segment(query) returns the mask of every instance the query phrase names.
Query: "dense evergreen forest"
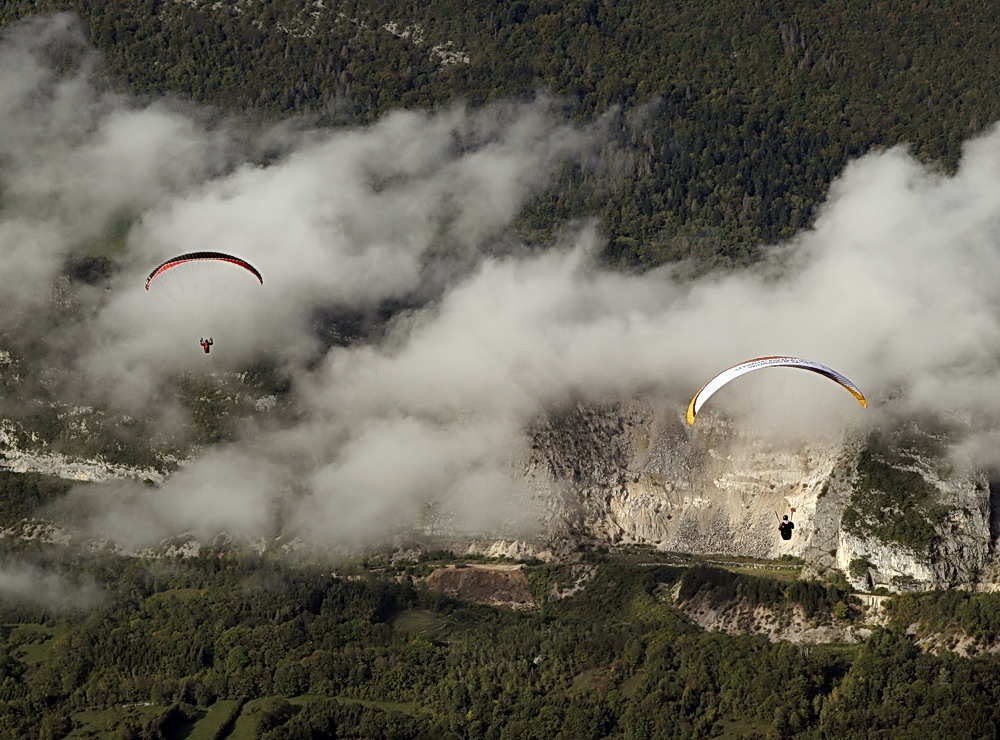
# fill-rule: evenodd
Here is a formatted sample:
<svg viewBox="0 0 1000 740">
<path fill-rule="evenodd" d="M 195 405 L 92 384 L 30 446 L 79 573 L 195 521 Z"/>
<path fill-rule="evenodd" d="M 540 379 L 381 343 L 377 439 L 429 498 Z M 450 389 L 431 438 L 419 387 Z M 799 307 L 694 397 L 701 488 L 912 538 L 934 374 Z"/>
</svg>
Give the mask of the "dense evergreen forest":
<svg viewBox="0 0 1000 740">
<path fill-rule="evenodd" d="M 280 116 L 305 113 L 330 126 L 370 121 L 395 108 L 472 103 L 547 93 L 563 101 L 568 115 L 586 120 L 607 119 L 608 137 L 598 162 L 573 168 L 522 219 L 526 236 L 544 240 L 553 224 L 572 216 L 598 215 L 609 237 L 605 257 L 615 265 L 644 267 L 694 256 L 704 268 L 752 261 L 760 245 L 787 238 L 809 224 L 830 183 L 850 159 L 874 148 L 906 144 L 920 157 L 954 167 L 963 141 L 1000 119 L 1000 95 L 992 83 L 998 75 L 1000 34 L 982 0 L 920 0 L 904 5 L 858 0 L 818 2 L 659 2 L 655 0 L 506 0 L 487 4 L 442 0 L 339 0 L 335 3 L 276 0 L 214 3 L 137 0 L 40 0 L 4 3 L 0 19 L 7 22 L 46 10 L 71 10 L 83 18 L 92 43 L 105 53 L 103 70 L 110 84 L 144 95 L 175 94 L 223 108 Z"/>
<path fill-rule="evenodd" d="M 194 558 L 145 561 L 106 555 L 70 558 L 65 550 L 20 544 L 18 554 L 61 574 L 66 590 L 90 588 L 90 604 L 47 608 L 3 607 L 0 628 L 0 733 L 3 737 L 234 738 L 550 738 L 863 737 L 991 737 L 997 724 L 1000 677 L 993 659 L 923 653 L 900 626 L 924 613 L 934 623 L 955 619 L 969 634 L 996 636 L 1000 627 L 1000 598 L 990 595 L 910 598 L 893 611 L 894 627 L 877 630 L 860 645 L 802 647 L 753 635 L 731 636 L 703 631 L 675 609 L 667 593 L 674 587 L 681 602 L 702 594 L 719 603 L 735 598 L 779 611 L 798 608 L 820 621 L 830 621 L 848 596 L 834 585 L 780 581 L 704 567 L 637 566 L 596 558 L 596 574 L 583 590 L 554 599 L 552 586 L 572 582 L 569 566 L 528 566 L 541 609 L 527 612 L 462 603 L 426 589 L 419 579 L 441 561 L 393 563 L 376 558 L 342 566 L 336 575 L 324 566 L 210 550 Z"/>
<path fill-rule="evenodd" d="M 886 623 L 858 644 L 805 647 L 752 634 L 733 636 L 701 630 L 672 603 L 699 597 L 803 613 L 814 621 L 844 624 L 860 617 L 843 584 L 780 580 L 703 567 L 679 568 L 580 553 L 596 567 L 596 577 L 570 596 L 554 599 L 552 585 L 572 582 L 568 565 L 527 565 L 540 610 L 525 612 L 458 601 L 428 589 L 421 579 L 451 556 L 393 563 L 375 556 L 334 566 L 216 547 L 191 558 L 140 559 L 0 537 L 0 557 L 33 583 L 36 598 L 0 603 L 0 737 L 235 738 L 682 738 L 737 737 L 870 738 L 993 737 L 1000 722 L 1000 674 L 993 654 L 963 657 L 949 650 L 968 638 L 975 653 L 1000 637 L 1000 596 L 950 593 L 897 597 L 888 605 Z M 946 170 L 956 166 L 963 141 L 1000 119 L 999 31 L 984 1 L 677 2 L 650 0 L 501 0 L 489 4 L 434 0 L 180 2 L 173 0 L 11 0 L 0 7 L 2 24 L 61 9 L 76 13 L 101 56 L 99 70 L 105 86 L 152 99 L 167 95 L 276 121 L 295 115 L 321 126 L 364 125 L 395 109 L 470 104 L 551 95 L 569 118 L 605 125 L 605 142 L 596 160 L 569 165 L 518 221 L 525 239 L 544 244 L 558 225 L 574 217 L 598 217 L 607 237 L 604 259 L 618 269 L 643 269 L 690 257 L 704 270 L 752 263 L 761 246 L 788 238 L 810 224 L 832 181 L 851 159 L 873 149 L 901 144 Z M 62 497 L 68 485 L 42 476 L 0 475 L 0 517 L 6 526 Z M 210 443 L 233 433 L 205 413 L 199 442 Z M 53 424 L 45 432 L 68 447 L 88 443 Z M 881 467 L 866 458 L 863 472 L 875 491 Z M 208 405 L 216 395 L 198 386 L 190 391 Z M 136 463 L 124 442 L 113 459 Z M 280 385 L 263 369 L 261 384 Z M 919 540 L 924 531 L 891 533 Z"/>
</svg>

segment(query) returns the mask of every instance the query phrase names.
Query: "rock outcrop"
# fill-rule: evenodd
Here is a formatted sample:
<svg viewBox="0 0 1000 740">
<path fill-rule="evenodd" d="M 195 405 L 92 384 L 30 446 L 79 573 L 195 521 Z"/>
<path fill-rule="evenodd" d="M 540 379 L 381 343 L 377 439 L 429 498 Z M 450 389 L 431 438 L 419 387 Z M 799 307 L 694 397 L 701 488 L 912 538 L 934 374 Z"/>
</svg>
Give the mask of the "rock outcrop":
<svg viewBox="0 0 1000 740">
<path fill-rule="evenodd" d="M 8 419 L 0 420 L 0 468 L 20 473 L 28 472 L 44 474 L 81 482 L 103 482 L 128 478 L 161 482 L 165 476 L 158 470 L 151 468 L 141 468 L 111 463 L 102 459 L 77 458 L 55 452 L 44 451 L 41 445 L 29 446 L 22 445 L 19 441 L 16 425 Z"/>
<path fill-rule="evenodd" d="M 989 483 L 983 472 L 958 472 L 943 464 L 941 457 L 895 441 L 892 454 L 871 452 L 869 439 L 860 434 L 806 443 L 777 442 L 746 434 L 708 414 L 689 428 L 674 407 L 660 410 L 637 401 L 602 407 L 579 407 L 551 419 L 534 430 L 534 455 L 527 473 L 537 491 L 543 478 L 550 481 L 550 495 L 565 502 L 562 518 L 554 522 L 549 537 L 568 536 L 612 544 L 646 544 L 670 551 L 772 558 L 789 555 L 806 559 L 808 574 L 841 569 L 858 588 L 884 587 L 891 591 L 914 590 L 974 583 L 994 562 Z M 777 516 L 790 512 L 797 526 L 792 540 L 785 542 L 776 535 Z M 873 490 L 890 482 L 898 491 Z M 875 484 L 870 468 L 878 466 Z M 850 527 L 842 520 L 848 511 Z"/>
<path fill-rule="evenodd" d="M 530 430 L 530 455 L 513 463 L 544 522 L 536 539 L 448 539 L 447 511 L 421 531 L 455 550 L 517 559 L 564 560 L 578 552 L 581 544 L 619 545 L 642 544 L 669 551 L 771 558 L 789 555 L 805 559 L 807 576 L 840 571 L 859 589 L 917 590 L 954 586 L 995 589 L 1000 581 L 1000 562 L 994 548 L 1000 513 L 994 510 L 988 477 L 980 471 L 958 472 L 949 466 L 935 437 L 914 432 L 876 444 L 860 433 L 803 443 L 783 442 L 758 437 L 709 413 L 701 416 L 696 427 L 688 427 L 674 405 L 658 407 L 637 400 L 599 406 L 579 406 L 543 420 Z M 103 481 L 118 478 L 162 480 L 160 471 L 111 465 L 101 460 L 79 460 L 44 451 L 32 451 L 8 426 L 0 425 L 0 466 L 15 471 L 43 472 L 75 480 Z M 789 542 L 777 537 L 776 517 L 789 512 L 797 526 Z"/>
<path fill-rule="evenodd" d="M 523 611 L 533 611 L 539 607 L 531 591 L 527 577 L 523 569 L 518 566 L 500 566 L 470 565 L 466 567 L 450 567 L 440 568 L 431 573 L 424 581 L 429 589 L 442 592 L 454 597 L 495 606 L 501 606 Z"/>
</svg>

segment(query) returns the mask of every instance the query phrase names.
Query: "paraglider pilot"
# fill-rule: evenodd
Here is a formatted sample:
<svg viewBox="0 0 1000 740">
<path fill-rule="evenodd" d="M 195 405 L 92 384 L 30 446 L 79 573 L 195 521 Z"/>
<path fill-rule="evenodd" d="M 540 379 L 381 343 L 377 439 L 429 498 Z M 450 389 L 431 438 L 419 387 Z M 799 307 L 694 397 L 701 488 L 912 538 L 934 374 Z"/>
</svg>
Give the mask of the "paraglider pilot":
<svg viewBox="0 0 1000 740">
<path fill-rule="evenodd" d="M 790 540 L 792 536 L 792 531 L 794 528 L 793 522 L 789 520 L 788 516 L 784 515 L 782 520 L 779 525 L 779 530 L 782 540 Z"/>
<path fill-rule="evenodd" d="M 200 342 L 203 349 L 206 354 L 210 352 L 210 348 L 214 343 L 211 337 L 207 340 L 201 337 Z"/>
</svg>

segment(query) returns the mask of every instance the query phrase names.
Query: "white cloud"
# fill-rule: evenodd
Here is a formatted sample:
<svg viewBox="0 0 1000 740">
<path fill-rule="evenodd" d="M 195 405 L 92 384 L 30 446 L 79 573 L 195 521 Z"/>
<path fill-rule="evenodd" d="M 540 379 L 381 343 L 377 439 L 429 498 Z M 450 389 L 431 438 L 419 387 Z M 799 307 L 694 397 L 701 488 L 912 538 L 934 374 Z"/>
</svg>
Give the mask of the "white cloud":
<svg viewBox="0 0 1000 740">
<path fill-rule="evenodd" d="M 92 608 L 100 602 L 102 593 L 98 585 L 91 579 L 81 583 L 75 583 L 58 574 L 29 563 L 17 561 L 0 562 L 0 596 L 6 603 L 23 604 L 58 609 Z"/>
<path fill-rule="evenodd" d="M 433 501 L 443 502 L 458 529 L 522 528 L 526 495 L 515 463 L 524 452 L 526 426 L 560 404 L 653 394 L 674 405 L 679 420 L 693 391 L 722 368 L 760 354 L 796 354 L 833 366 L 857 382 L 873 403 L 864 411 L 841 389 L 809 373 L 776 370 L 748 376 L 713 397 L 704 413 L 726 413 L 759 432 L 802 436 L 834 434 L 912 413 L 956 414 L 972 434 L 964 448 L 980 464 L 995 464 L 993 420 L 1000 409 L 1000 306 L 992 286 L 1000 267 L 1000 131 L 994 129 L 968 143 L 957 173 L 946 174 L 898 149 L 875 152 L 852 163 L 833 185 L 814 225 L 750 270 L 679 282 L 666 269 L 635 277 L 599 269 L 592 256 L 601 246 L 600 225 L 576 228 L 542 254 L 490 257 L 524 204 L 550 181 L 558 164 L 599 143 L 597 129 L 580 129 L 561 120 L 546 101 L 424 113 L 396 112 L 369 127 L 266 136 L 282 140 L 282 156 L 260 164 L 222 128 L 210 130 L 182 111 L 103 96 L 91 88 L 83 70 L 65 94 L 17 34 L 7 34 L 0 51 L 34 60 L 23 77 L 0 77 L 0 127 L 7 152 L 25 144 L 20 164 L 4 174 L 6 191 L 17 196 L 0 213 L 0 243 L 24 298 L 8 294 L 7 301 L 40 301 L 66 254 L 124 210 L 137 218 L 118 255 L 123 266 L 109 290 L 81 308 L 77 335 L 52 340 L 71 344 L 90 391 L 117 405 L 139 408 L 176 372 L 236 368 L 265 351 L 283 359 L 302 409 L 294 424 L 207 451 L 156 491 L 125 485 L 93 493 L 96 527 L 141 542 L 187 530 L 207 536 L 224 529 L 246 538 L 271 532 L 277 512 L 298 531 L 328 543 L 358 544 L 415 525 Z M 142 285 L 149 269 L 173 254 L 201 250 L 231 251 L 254 263 L 266 276 L 258 295 L 221 312 L 212 356 L 202 355 L 193 336 L 171 334 L 173 318 Z M 349 347 L 321 348 L 310 323 L 317 308 L 367 309 L 415 295 L 422 297 L 380 336 Z M 87 126 L 31 128 L 32 115 L 48 115 L 67 96 L 81 102 Z M 30 111 L 17 102 L 33 94 L 42 98 Z"/>
</svg>

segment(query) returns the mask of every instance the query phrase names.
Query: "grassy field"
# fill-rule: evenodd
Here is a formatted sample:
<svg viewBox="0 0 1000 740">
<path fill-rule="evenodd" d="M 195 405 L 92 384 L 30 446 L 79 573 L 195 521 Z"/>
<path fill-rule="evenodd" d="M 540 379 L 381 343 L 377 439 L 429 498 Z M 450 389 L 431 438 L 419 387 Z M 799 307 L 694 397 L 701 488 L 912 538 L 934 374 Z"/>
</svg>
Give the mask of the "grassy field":
<svg viewBox="0 0 1000 740">
<path fill-rule="evenodd" d="M 101 710 L 89 710 L 72 714 L 75 728 L 66 736 L 67 740 L 79 738 L 106 738 L 117 737 L 116 732 L 129 719 L 144 720 L 148 718 L 157 716 L 166 711 L 167 707 L 162 705 L 144 705 L 142 706 L 119 706 Z"/>
<path fill-rule="evenodd" d="M 801 565 L 782 567 L 771 567 L 767 568 L 753 567 L 727 566 L 723 565 L 722 567 L 732 572 L 747 575 L 774 579 L 784 581 L 794 581 L 798 579 L 801 569 Z"/>
<path fill-rule="evenodd" d="M 281 697 L 260 697 L 246 702 L 231 732 L 226 736 L 226 740 L 253 740 L 257 735 L 260 711 L 267 702 Z M 356 704 L 389 712 L 395 711 L 412 716 L 421 710 L 416 702 L 397 702 L 365 700 L 339 696 L 334 698 L 339 702 Z M 288 699 L 289 703 L 298 706 L 304 706 L 313 701 L 324 698 L 316 695 L 302 695 Z M 197 735 L 193 734 L 178 740 L 203 740 L 211 735 Z M 199 731 L 206 720 L 202 720 L 195 729 Z"/>
<path fill-rule="evenodd" d="M 238 700 L 220 700 L 209 707 L 204 717 L 200 718 L 183 740 L 212 740 L 222 725 L 226 722 L 234 708 L 238 705 Z"/>
<path fill-rule="evenodd" d="M 394 617 L 391 624 L 394 630 L 410 637 L 421 636 L 432 636 L 437 635 L 445 631 L 448 625 L 447 620 L 429 611 L 416 609 L 409 609 L 401 612 Z"/>
<path fill-rule="evenodd" d="M 231 732 L 226 736 L 228 740 L 252 740 L 256 737 L 259 718 L 259 713 L 263 705 L 273 697 L 262 697 L 245 702 L 243 707 L 237 720 Z"/>
<path fill-rule="evenodd" d="M 13 654 L 15 658 L 28 665 L 36 665 L 47 659 L 57 638 L 65 634 L 69 628 L 64 624 L 60 624 L 53 627 L 32 623 L 12 623 L 1 626 L 7 633 L 7 638 L 10 642 L 18 645 Z"/>
<path fill-rule="evenodd" d="M 766 724 L 754 722 L 747 720 L 722 719 L 715 723 L 713 730 L 721 733 L 713 736 L 722 740 L 735 740 L 750 737 L 767 737 L 769 728 Z"/>
<path fill-rule="evenodd" d="M 73 714 L 76 727 L 66 738 L 109 738 L 118 737 L 117 733 L 127 719 L 143 720 L 163 714 L 169 708 L 164 705 L 113 706 L 103 710 L 90 710 Z M 239 702 L 235 700 L 219 700 L 206 709 L 200 709 L 201 716 L 189 724 L 176 728 L 170 736 L 171 740 L 211 740 L 230 717 Z M 260 706 L 269 698 L 260 698 L 247 702 L 234 729 L 225 737 L 253 739 L 256 735 L 257 727 L 257 714 Z M 292 699 L 292 703 L 304 703 Z"/>
<path fill-rule="evenodd" d="M 574 678 L 572 684 L 566 692 L 568 696 L 577 696 L 591 692 L 606 693 L 610 682 L 611 678 L 607 669 L 603 667 L 599 668 L 589 669 L 578 674 Z"/>
<path fill-rule="evenodd" d="M 701 555 L 657 550 L 651 546 L 631 545 L 612 552 L 608 556 L 613 562 L 636 566 L 667 565 L 682 567 L 692 567 L 698 565 L 708 565 L 725 569 L 737 573 L 786 581 L 796 580 L 800 574 L 804 561 L 797 558 L 769 559 L 724 555 Z"/>
<path fill-rule="evenodd" d="M 798 579 L 803 566 L 803 561 L 797 559 L 777 560 L 736 556 L 716 555 L 690 556 L 689 565 L 703 564 L 725 569 L 735 573 L 786 581 L 792 581 Z"/>
</svg>

